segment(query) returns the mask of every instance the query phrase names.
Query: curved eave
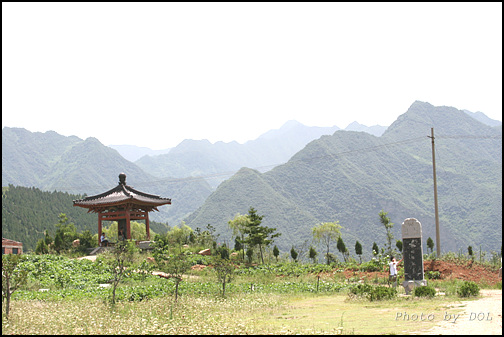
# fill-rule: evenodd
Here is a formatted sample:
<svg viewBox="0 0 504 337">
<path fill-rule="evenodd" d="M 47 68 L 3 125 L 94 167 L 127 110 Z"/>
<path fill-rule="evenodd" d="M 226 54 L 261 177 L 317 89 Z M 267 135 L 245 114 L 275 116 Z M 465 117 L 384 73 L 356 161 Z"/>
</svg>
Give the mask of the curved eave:
<svg viewBox="0 0 504 337">
<path fill-rule="evenodd" d="M 91 209 L 117 206 L 125 204 L 129 204 L 153 208 L 167 204 L 171 204 L 171 198 L 162 198 L 156 195 L 153 195 L 138 191 L 126 185 L 120 184 L 112 189 L 103 193 L 94 196 L 90 196 L 83 199 L 75 200 L 73 202 L 75 206 Z"/>
<path fill-rule="evenodd" d="M 160 201 L 154 201 L 156 202 L 140 200 L 132 197 L 131 198 L 110 202 L 105 201 L 99 202 L 90 202 L 92 201 L 84 202 L 74 202 L 73 206 L 76 206 L 90 209 L 94 208 L 113 207 L 130 204 L 131 205 L 136 205 L 142 207 L 146 207 L 155 208 L 167 204 L 171 204 L 171 199 Z"/>
</svg>

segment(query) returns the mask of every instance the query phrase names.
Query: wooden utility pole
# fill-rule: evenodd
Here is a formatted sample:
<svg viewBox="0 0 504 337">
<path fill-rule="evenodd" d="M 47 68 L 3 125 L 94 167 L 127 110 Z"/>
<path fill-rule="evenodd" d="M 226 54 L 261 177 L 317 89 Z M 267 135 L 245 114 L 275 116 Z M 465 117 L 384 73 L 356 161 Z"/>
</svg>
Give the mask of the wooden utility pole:
<svg viewBox="0 0 504 337">
<path fill-rule="evenodd" d="M 428 138 L 431 138 L 432 146 L 432 152 L 433 170 L 434 192 L 435 213 L 436 231 L 436 247 L 437 257 L 439 258 L 441 255 L 440 239 L 439 222 L 438 206 L 437 193 L 436 167 L 435 162 L 435 156 L 434 133 L 434 128 L 431 128 L 431 136 Z"/>
</svg>

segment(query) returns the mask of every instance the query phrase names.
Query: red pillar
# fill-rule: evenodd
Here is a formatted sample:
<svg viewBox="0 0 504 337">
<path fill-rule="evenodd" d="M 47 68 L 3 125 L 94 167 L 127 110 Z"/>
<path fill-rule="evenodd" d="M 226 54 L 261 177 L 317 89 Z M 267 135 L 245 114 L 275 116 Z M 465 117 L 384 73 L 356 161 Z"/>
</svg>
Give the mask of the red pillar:
<svg viewBox="0 0 504 337">
<path fill-rule="evenodd" d="M 146 228 L 147 241 L 150 241 L 150 237 L 149 220 L 149 216 L 148 211 L 145 211 L 146 215 L 145 214 Z"/>
<path fill-rule="evenodd" d="M 126 227 L 127 225 L 126 233 L 127 239 L 131 239 L 131 235 L 130 220 L 130 208 L 127 204 L 125 208 L 126 222 Z"/>
<path fill-rule="evenodd" d="M 98 238 L 99 246 L 101 246 L 101 242 L 102 226 L 102 215 L 100 212 L 98 215 Z"/>
</svg>

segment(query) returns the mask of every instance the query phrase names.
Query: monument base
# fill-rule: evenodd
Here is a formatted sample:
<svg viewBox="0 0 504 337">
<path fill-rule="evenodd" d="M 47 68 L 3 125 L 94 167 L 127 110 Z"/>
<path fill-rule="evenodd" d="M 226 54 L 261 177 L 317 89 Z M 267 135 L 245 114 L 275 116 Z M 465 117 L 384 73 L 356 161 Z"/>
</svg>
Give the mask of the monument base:
<svg viewBox="0 0 504 337">
<path fill-rule="evenodd" d="M 427 286 L 427 281 L 425 280 L 407 280 L 403 281 L 402 285 L 405 289 L 406 295 L 409 295 L 412 290 L 416 287 L 421 286 Z"/>
</svg>

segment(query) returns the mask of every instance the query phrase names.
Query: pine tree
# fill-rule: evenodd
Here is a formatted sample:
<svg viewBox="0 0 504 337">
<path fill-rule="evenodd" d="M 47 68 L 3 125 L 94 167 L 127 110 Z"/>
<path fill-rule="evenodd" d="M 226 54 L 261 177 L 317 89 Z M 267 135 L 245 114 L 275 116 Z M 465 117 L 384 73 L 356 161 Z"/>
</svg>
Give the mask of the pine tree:
<svg viewBox="0 0 504 337">
<path fill-rule="evenodd" d="M 298 253 L 296 251 L 292 245 L 292 247 L 290 251 L 291 257 L 294 261 L 295 262 L 297 262 Z"/>
<path fill-rule="evenodd" d="M 345 254 L 347 250 L 346 251 L 346 247 L 341 236 L 340 236 L 337 241 L 337 248 L 340 253 L 342 253 L 345 263 L 346 261 L 346 254 Z"/>
<path fill-rule="evenodd" d="M 356 255 L 358 255 L 360 259 L 360 263 L 362 263 L 362 259 L 361 257 L 363 252 L 362 251 L 362 246 L 359 241 L 356 241 L 355 245 L 355 249 Z"/>
<path fill-rule="evenodd" d="M 377 242 L 373 242 L 372 251 L 372 252 L 374 256 L 378 255 L 379 251 L 379 248 L 377 244 L 375 243 Z"/>
<path fill-rule="evenodd" d="M 279 250 L 277 246 L 275 245 L 273 249 L 273 254 L 275 257 L 277 262 L 278 262 Z"/>
<path fill-rule="evenodd" d="M 310 246 L 309 251 L 309 258 L 312 259 L 313 263 L 316 263 L 316 258 L 318 253 L 316 251 L 314 247 Z"/>
<path fill-rule="evenodd" d="M 250 247 L 258 246 L 259 248 L 261 260 L 262 264 L 264 264 L 263 251 L 263 246 L 267 246 L 273 242 L 273 239 L 281 235 L 281 233 L 275 233 L 277 228 L 270 228 L 266 226 L 260 226 L 263 216 L 257 215 L 257 211 L 252 207 L 250 207 L 248 217 L 249 221 L 246 225 L 244 231 L 245 237 L 243 241 Z"/>
</svg>

